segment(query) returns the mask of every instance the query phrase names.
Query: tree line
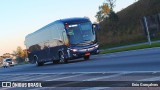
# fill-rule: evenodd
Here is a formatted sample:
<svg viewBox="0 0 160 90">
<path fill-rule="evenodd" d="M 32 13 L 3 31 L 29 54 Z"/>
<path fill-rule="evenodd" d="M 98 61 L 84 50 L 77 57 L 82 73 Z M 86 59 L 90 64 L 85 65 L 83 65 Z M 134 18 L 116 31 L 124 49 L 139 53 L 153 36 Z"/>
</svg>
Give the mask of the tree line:
<svg viewBox="0 0 160 90">
<path fill-rule="evenodd" d="M 114 9 L 116 1 L 117 0 L 107 0 L 100 6 L 99 7 L 99 11 L 97 12 L 95 18 L 96 16 L 97 20 L 99 23 L 105 20 L 105 19 L 113 21 L 117 21 L 118 19 L 118 17 L 113 9 Z"/>
<path fill-rule="evenodd" d="M 116 5 L 117 0 L 105 0 L 105 2 L 97 8 L 99 8 L 95 16 L 100 26 L 100 30 L 97 33 L 97 37 L 102 48 L 108 48 L 116 46 L 132 44 L 141 42 L 145 42 L 147 39 L 143 29 L 141 21 L 144 16 L 154 15 L 159 13 L 160 11 L 159 7 L 160 3 L 160 1 L 158 0 L 135 0 L 136 2 L 129 6 L 125 8 L 120 11 L 115 13 L 114 9 Z M 151 39 L 158 39 L 159 37 L 160 36 L 153 38 Z"/>
<path fill-rule="evenodd" d="M 23 50 L 22 47 L 18 46 L 16 50 L 15 50 L 11 53 L 5 53 L 1 56 L 0 57 L 0 64 L 2 64 L 3 60 L 3 59 L 8 58 L 12 58 L 15 62 L 20 63 L 26 62 L 25 61 L 25 60 L 27 57 L 27 52 L 24 48 Z"/>
</svg>

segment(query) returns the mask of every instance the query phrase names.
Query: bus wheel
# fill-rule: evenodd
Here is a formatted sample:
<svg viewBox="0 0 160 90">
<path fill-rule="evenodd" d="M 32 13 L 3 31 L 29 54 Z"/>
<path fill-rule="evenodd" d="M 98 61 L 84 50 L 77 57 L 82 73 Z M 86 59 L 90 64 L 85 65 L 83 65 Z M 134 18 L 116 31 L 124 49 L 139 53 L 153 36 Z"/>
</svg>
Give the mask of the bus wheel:
<svg viewBox="0 0 160 90">
<path fill-rule="evenodd" d="M 67 63 L 68 62 L 66 58 L 65 60 L 64 54 L 65 53 L 61 52 L 59 54 L 59 60 L 60 58 L 59 62 L 62 63 Z"/>
<path fill-rule="evenodd" d="M 45 63 L 41 62 L 36 61 L 36 65 L 39 66 L 43 66 L 44 64 Z"/>
<path fill-rule="evenodd" d="M 90 56 L 84 56 L 84 60 L 89 60 Z"/>
<path fill-rule="evenodd" d="M 34 60 L 36 61 L 36 66 L 43 66 L 45 64 L 42 62 L 38 62 L 38 57 L 36 56 L 34 56 Z"/>
</svg>

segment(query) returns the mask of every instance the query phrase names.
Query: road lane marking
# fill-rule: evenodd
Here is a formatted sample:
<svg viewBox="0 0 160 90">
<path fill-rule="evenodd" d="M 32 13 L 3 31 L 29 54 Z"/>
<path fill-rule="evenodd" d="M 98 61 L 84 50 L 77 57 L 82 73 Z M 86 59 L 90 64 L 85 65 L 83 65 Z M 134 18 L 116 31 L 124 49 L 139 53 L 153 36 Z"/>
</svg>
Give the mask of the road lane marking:
<svg viewBox="0 0 160 90">
<path fill-rule="evenodd" d="M 160 76 L 156 77 L 149 78 L 143 79 L 137 81 L 155 81 L 160 80 Z"/>
<path fill-rule="evenodd" d="M 20 81 L 26 81 L 33 78 L 32 78 L 40 76 L 40 75 L 30 75 L 26 77 L 23 77 L 19 79 L 18 80 L 20 80 Z M 17 79 L 16 79 L 17 80 Z M 14 81 L 14 80 L 13 80 Z"/>
<path fill-rule="evenodd" d="M 36 81 L 36 80 L 40 81 L 44 80 L 46 78 L 58 76 L 59 74 L 51 76 L 44 76 L 32 78 L 27 80 L 28 81 Z M 42 80 L 38 80 L 41 79 L 42 79 Z"/>
<path fill-rule="evenodd" d="M 83 81 L 92 81 L 105 78 L 109 78 L 116 77 L 126 74 L 127 73 L 121 73 L 119 74 L 111 75 L 97 78 L 90 79 L 84 80 Z M 73 82 L 62 84 L 57 85 L 53 87 L 52 86 L 52 90 L 54 88 L 60 87 L 65 85 L 74 84 L 81 82 L 81 81 L 76 81 L 74 82 Z M 65 77 L 54 79 L 52 80 L 59 80 L 73 77 L 80 76 L 87 74 L 89 73 L 87 73 L 83 74 L 77 75 Z M 36 89 L 29 89 L 32 90 L 38 90 Z M 92 90 L 94 89 L 93 87 Z M 106 88 L 106 87 L 105 86 L 105 88 Z"/>
<path fill-rule="evenodd" d="M 94 87 L 90 88 L 82 89 L 83 90 L 98 90 L 110 88 L 111 87 Z"/>
<path fill-rule="evenodd" d="M 99 79 L 110 78 L 117 77 L 125 74 L 127 73 L 122 73 L 118 74 L 112 75 L 102 77 L 89 79 L 83 80 L 82 81 L 94 81 Z M 68 83 L 63 84 L 59 84 L 59 85 L 52 87 L 55 88 L 60 87 L 65 85 L 74 84 L 82 82 L 80 81 L 77 81 Z M 91 89 L 88 90 L 98 90 L 93 88 Z M 107 87 L 106 87 L 104 88 L 109 88 Z"/>
<path fill-rule="evenodd" d="M 116 73 L 114 75 L 110 75 L 102 77 L 93 78 L 84 80 L 82 81 L 93 81 L 106 78 L 111 78 L 120 76 L 124 74 L 128 74 L 131 73 L 132 74 L 137 73 L 141 73 L 139 74 L 147 72 L 148 74 L 148 71 L 138 71 L 130 72 L 132 71 L 127 71 L 122 73 L 117 73 L 113 72 Z M 88 74 L 97 73 L 95 72 L 94 72 L 90 73 L 92 72 L 88 73 L 84 72 L 84 73 L 75 72 L 71 74 L 79 74 L 77 75 L 68 76 L 64 77 L 55 79 L 52 80 L 58 80 L 70 78 L 80 76 L 87 74 Z M 151 81 L 160 80 L 160 75 L 159 77 L 155 77 L 149 78 L 138 80 L 139 81 Z M 111 87 L 97 87 L 99 88 L 95 87 L 90 88 L 82 89 L 83 90 L 93 90 L 96 89 L 94 90 L 100 89 L 104 89 L 109 88 Z M 70 83 L 63 84 L 61 85 L 65 85 L 77 83 L 79 82 L 72 82 Z M 155 72 L 151 71 L 153 72 L 150 71 L 150 73 L 154 74 L 158 72 L 159 71 L 153 71 Z M 70 73 L 66 73 L 64 74 L 68 74 Z M 55 75 L 59 75 L 61 74 L 57 74 Z M 57 87 L 53 87 L 51 88 L 55 88 Z M 100 73 L 100 72 L 96 72 L 98 73 Z M 107 72 L 102 72 L 105 73 Z M 35 75 L 37 75 L 36 73 Z M 20 78 L 19 80 L 21 80 Z M 59 86 L 61 86 L 60 84 Z"/>
<path fill-rule="evenodd" d="M 49 88 L 47 87 L 42 87 L 42 88 L 33 88 L 33 89 L 28 89 L 28 90 L 48 90 L 49 89 L 49 90 L 52 90 L 52 87 Z M 51 89 L 50 89 L 51 88 Z"/>
<path fill-rule="evenodd" d="M 81 74 L 69 76 L 59 78 L 47 80 L 45 81 L 52 81 L 65 79 L 75 77 L 79 76 L 86 75 L 86 72 L 85 74 Z M 33 89 L 28 89 L 31 90 L 40 90 L 42 88 L 35 88 Z M 63 85 L 67 85 L 68 83 L 67 84 L 63 84 L 57 85 L 59 86 Z M 55 88 L 57 88 L 57 86 L 56 87 L 52 87 L 52 89 Z M 72 81 L 72 83 L 73 83 L 73 82 Z"/>
<path fill-rule="evenodd" d="M 86 88 L 86 89 L 82 89 L 82 90 L 100 90 L 100 89 L 107 89 L 107 88 L 111 88 L 111 87 L 92 87 L 92 88 Z M 160 77 L 146 78 L 146 79 L 141 79 L 141 80 L 138 80 L 138 81 L 155 81 L 155 80 L 160 80 Z M 117 76 L 117 77 L 121 75 L 123 75 L 123 74 L 119 74 L 119 75 L 117 74 L 116 75 L 112 75 L 110 77 L 108 76 L 108 77 L 106 77 L 106 78 L 111 78 L 115 76 L 116 77 Z M 99 78 L 93 78 L 93 79 L 88 80 L 88 81 L 93 81 L 98 79 L 103 79 L 103 77 L 101 78 L 100 76 Z M 129 74 L 129 73 L 133 73 L 134 74 L 133 72 L 125 72 L 124 74 Z M 142 72 L 137 72 L 137 73 L 142 73 Z M 156 72 L 152 72 L 152 73 L 156 73 Z M 104 77 L 105 78 L 105 76 Z M 137 81 L 135 80 L 135 81 Z M 87 80 L 86 80 L 87 81 Z"/>
<path fill-rule="evenodd" d="M 22 80 L 20 78 L 24 79 L 22 78 L 30 75 L 34 76 L 32 75 L 39 75 L 39 72 L 38 74 L 34 73 L 30 73 L 32 74 L 1 74 L 0 77 L 5 77 L 0 79 L 5 80 L 7 77 L 7 80 L 10 80 L 8 81 L 13 80 L 11 81 L 16 80 Z M 72 72 L 72 73 L 67 72 L 65 73 L 60 73 L 56 74 L 58 73 L 40 73 L 40 76 L 42 74 L 42 77 L 44 75 L 45 77 L 47 74 L 51 75 L 55 75 L 53 74 L 57 75 L 70 74 L 89 74 L 100 73 L 104 73 L 105 75 L 106 72 Z M 122 71 L 125 73 L 154 73 L 152 74 L 156 73 L 160 73 L 160 71 Z M 119 71 L 113 71 L 112 72 L 108 72 L 106 73 L 123 73 Z M 30 78 L 30 80 L 35 80 L 31 78 Z M 18 77 L 14 77 L 17 75 L 18 75 Z M 46 76 L 48 77 L 49 77 L 51 76 Z"/>
<path fill-rule="evenodd" d="M 0 87 L 0 90 L 7 90 L 14 89 L 12 87 L 10 88 L 11 87 L 3 88 Z"/>
<path fill-rule="evenodd" d="M 118 74 L 112 75 L 99 77 L 95 78 L 88 79 L 86 80 L 82 80 L 85 81 L 93 81 L 101 79 L 102 79 L 106 78 L 104 79 L 116 77 L 126 74 L 127 73 L 120 73 Z"/>
<path fill-rule="evenodd" d="M 10 81 L 15 81 L 23 79 L 31 75 L 24 75 L 22 76 L 17 76 L 11 77 L 12 78 L 8 80 Z"/>
<path fill-rule="evenodd" d="M 94 78 L 86 80 L 82 80 L 85 81 L 94 81 L 99 79 L 103 79 L 116 77 L 127 74 L 130 74 L 128 73 L 118 73 L 120 74 L 111 75 L 102 77 Z M 94 87 L 90 88 L 82 89 L 83 90 L 97 90 L 111 88 L 109 87 Z"/>
<path fill-rule="evenodd" d="M 54 79 L 46 80 L 47 81 L 53 81 L 65 79 L 75 77 L 85 75 L 87 74 L 77 74 L 79 75 L 75 75 L 63 77 Z"/>
<path fill-rule="evenodd" d="M 37 77 L 29 79 L 26 80 L 29 81 L 33 81 L 34 79 L 34 81 L 38 79 L 47 78 L 45 80 L 50 78 L 48 77 L 53 77 L 51 78 L 61 75 L 66 75 L 63 73 L 60 74 L 42 74 L 41 77 Z M 46 75 L 50 75 L 51 76 L 46 76 Z M 71 75 L 72 75 L 72 74 L 71 73 Z"/>
</svg>

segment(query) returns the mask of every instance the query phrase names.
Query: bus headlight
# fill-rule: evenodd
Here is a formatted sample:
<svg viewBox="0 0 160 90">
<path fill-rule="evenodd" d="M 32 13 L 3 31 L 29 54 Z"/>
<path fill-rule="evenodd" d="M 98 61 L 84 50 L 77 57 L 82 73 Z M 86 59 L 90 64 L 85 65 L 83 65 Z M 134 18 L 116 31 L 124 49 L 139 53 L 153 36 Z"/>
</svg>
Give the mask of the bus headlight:
<svg viewBox="0 0 160 90">
<path fill-rule="evenodd" d="M 71 51 L 75 52 L 79 51 L 76 49 L 71 49 Z"/>
<path fill-rule="evenodd" d="M 100 46 L 98 45 L 94 46 L 97 48 Z"/>
</svg>

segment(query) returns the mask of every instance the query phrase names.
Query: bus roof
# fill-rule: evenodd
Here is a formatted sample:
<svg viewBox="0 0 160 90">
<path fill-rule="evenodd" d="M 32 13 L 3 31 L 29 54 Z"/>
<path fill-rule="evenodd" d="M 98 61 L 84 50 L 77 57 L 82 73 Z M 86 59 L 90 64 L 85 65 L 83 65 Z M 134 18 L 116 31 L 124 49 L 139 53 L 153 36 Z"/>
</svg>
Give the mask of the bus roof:
<svg viewBox="0 0 160 90">
<path fill-rule="evenodd" d="M 90 22 L 89 18 L 85 17 L 81 18 L 71 18 L 61 19 L 53 22 L 39 29 L 34 32 L 27 35 L 26 38 L 34 33 L 38 32 L 39 31 L 43 30 L 43 28 L 45 28 L 53 24 L 54 23 L 61 22 L 65 24 L 72 24 L 86 22 Z"/>
<path fill-rule="evenodd" d="M 69 18 L 65 19 L 61 19 L 60 21 L 61 21 L 65 24 L 72 24 L 84 22 L 89 22 L 91 21 L 87 18 Z M 58 21 L 59 21 L 59 20 L 58 19 Z"/>
</svg>

